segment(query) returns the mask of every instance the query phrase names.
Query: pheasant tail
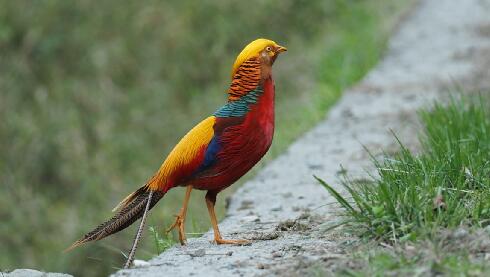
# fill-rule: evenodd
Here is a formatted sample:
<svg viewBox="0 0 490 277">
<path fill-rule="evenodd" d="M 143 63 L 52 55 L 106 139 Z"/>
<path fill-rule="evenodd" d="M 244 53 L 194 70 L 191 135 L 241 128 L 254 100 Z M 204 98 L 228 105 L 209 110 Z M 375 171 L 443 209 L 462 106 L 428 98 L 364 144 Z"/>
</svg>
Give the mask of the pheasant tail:
<svg viewBox="0 0 490 277">
<path fill-rule="evenodd" d="M 134 199 L 135 199 L 144 192 L 149 190 L 148 185 L 146 185 L 139 188 L 139 189 L 130 194 L 121 201 L 116 207 L 112 209 L 112 212 L 116 212 L 120 211 L 126 207 L 131 203 L 132 203 Z"/>
<path fill-rule="evenodd" d="M 87 242 L 100 240 L 110 235 L 118 232 L 126 228 L 138 219 L 143 216 L 150 194 L 150 189 L 145 185 L 124 199 L 115 209 L 118 210 L 117 214 L 107 221 L 101 224 L 93 230 L 85 235 L 70 246 L 65 252 L 69 251 Z M 150 203 L 150 209 L 164 196 L 164 192 L 160 191 L 154 191 Z"/>
</svg>

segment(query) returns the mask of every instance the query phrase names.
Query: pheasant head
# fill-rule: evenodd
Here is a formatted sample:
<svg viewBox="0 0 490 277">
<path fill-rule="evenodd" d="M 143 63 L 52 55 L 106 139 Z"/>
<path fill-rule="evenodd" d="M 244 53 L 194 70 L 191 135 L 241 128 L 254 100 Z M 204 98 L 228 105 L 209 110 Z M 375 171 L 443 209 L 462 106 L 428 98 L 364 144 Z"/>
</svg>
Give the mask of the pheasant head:
<svg viewBox="0 0 490 277">
<path fill-rule="evenodd" d="M 230 101 L 236 100 L 250 91 L 254 89 L 264 81 L 272 76 L 272 66 L 280 53 L 287 51 L 285 47 L 279 45 L 275 42 L 271 40 L 261 38 L 253 41 L 244 48 L 237 57 L 234 63 L 232 71 L 232 83 L 228 91 Z"/>
</svg>

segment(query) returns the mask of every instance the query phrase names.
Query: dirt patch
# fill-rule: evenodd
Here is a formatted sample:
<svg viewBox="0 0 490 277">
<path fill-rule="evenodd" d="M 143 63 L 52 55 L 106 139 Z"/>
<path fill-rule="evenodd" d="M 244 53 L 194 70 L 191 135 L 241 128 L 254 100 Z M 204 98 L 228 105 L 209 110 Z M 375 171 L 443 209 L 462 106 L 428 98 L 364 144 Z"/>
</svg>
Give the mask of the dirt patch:
<svg viewBox="0 0 490 277">
<path fill-rule="evenodd" d="M 336 256 L 334 260 L 328 258 L 319 260 L 310 264 L 310 269 L 315 269 L 323 275 L 341 275 L 356 272 L 363 272 L 367 275 L 374 274 L 373 267 L 376 267 L 375 263 L 381 263 L 387 260 L 392 265 L 382 267 L 384 276 L 413 276 L 413 271 L 417 271 L 418 276 L 435 276 L 443 274 L 444 260 L 456 257 L 459 259 L 468 258 L 468 262 L 472 264 L 483 265 L 490 260 L 490 229 L 473 230 L 466 227 L 462 227 L 456 230 L 442 230 L 438 233 L 430 240 L 426 240 L 414 243 L 403 243 L 393 246 L 373 243 L 367 244 L 359 243 L 345 248 L 347 255 L 342 255 Z M 303 269 L 297 269 L 298 275 L 290 275 L 293 276 L 300 276 L 300 274 L 311 274 L 311 270 L 309 272 Z M 481 276 L 482 272 L 476 270 L 474 276 Z M 398 265 L 406 267 L 401 271 Z"/>
</svg>

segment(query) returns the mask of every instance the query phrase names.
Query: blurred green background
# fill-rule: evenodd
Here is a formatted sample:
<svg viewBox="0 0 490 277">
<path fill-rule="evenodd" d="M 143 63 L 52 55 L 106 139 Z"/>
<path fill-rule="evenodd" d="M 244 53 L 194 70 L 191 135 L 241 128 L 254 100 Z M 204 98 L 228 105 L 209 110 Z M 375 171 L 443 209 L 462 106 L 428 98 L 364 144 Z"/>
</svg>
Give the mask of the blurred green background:
<svg viewBox="0 0 490 277">
<path fill-rule="evenodd" d="M 61 252 L 76 239 L 111 215 L 111 210 L 121 199 L 144 183 L 159 166 L 169 151 L 186 131 L 226 101 L 225 91 L 230 82 L 230 70 L 235 57 L 248 42 L 259 37 L 271 38 L 290 50 L 277 60 L 274 71 L 276 81 L 277 121 L 275 140 L 266 161 L 284 150 L 288 144 L 322 118 L 344 88 L 356 82 L 376 63 L 382 53 L 387 36 L 410 1 L 396 0 L 310 0 L 234 1 L 216 0 L 199 2 L 183 1 L 71 1 L 61 0 L 39 1 L 0 1 L 0 271 L 24 268 L 66 272 L 81 276 L 102 276 L 114 271 L 121 266 L 134 235 L 134 226 L 101 242 L 89 244 L 66 254 Z M 172 221 L 181 204 L 183 189 L 175 189 L 169 193 L 153 211 L 148 223 L 161 233 Z M 187 232 L 204 232 L 210 227 L 202 192 L 193 192 L 187 225 Z M 158 252 L 148 231 L 136 257 L 147 260 Z M 219 195 L 220 216 L 224 215 L 224 200 L 238 184 Z"/>
</svg>

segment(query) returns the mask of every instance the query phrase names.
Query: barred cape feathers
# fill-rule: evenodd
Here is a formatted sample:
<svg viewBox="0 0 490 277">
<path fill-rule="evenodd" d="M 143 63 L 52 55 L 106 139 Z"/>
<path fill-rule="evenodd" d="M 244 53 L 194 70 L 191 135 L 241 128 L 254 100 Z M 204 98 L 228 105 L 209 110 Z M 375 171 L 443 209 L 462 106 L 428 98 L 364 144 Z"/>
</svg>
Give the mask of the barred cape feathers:
<svg viewBox="0 0 490 277">
<path fill-rule="evenodd" d="M 260 62 L 257 58 L 253 58 L 244 62 L 238 69 L 234 75 L 232 82 L 228 91 L 228 100 L 231 101 L 239 100 L 243 96 L 256 89 L 259 85 L 261 77 L 261 67 Z"/>
</svg>

